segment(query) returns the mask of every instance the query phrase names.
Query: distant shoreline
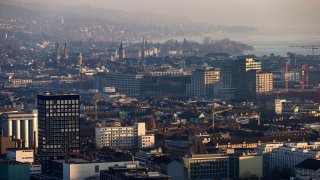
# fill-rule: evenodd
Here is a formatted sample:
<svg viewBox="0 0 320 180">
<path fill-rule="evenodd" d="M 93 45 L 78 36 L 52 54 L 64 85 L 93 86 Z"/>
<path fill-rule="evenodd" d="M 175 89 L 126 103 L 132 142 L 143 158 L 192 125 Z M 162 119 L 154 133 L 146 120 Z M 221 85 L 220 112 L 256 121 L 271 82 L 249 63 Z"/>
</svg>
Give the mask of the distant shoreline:
<svg viewBox="0 0 320 180">
<path fill-rule="evenodd" d="M 320 37 L 315 34 L 306 34 L 300 33 L 290 34 L 284 34 L 262 33 L 259 32 L 255 33 L 215 33 L 204 35 L 190 36 L 184 37 L 180 36 L 169 38 L 170 39 L 174 39 L 182 42 L 184 38 L 195 41 L 201 43 L 205 37 L 210 37 L 214 40 L 224 39 L 226 38 L 231 40 L 238 41 L 252 46 L 256 49 L 247 53 L 249 54 L 254 54 L 258 56 L 268 55 L 272 54 L 284 56 L 289 52 L 305 55 L 311 55 L 311 50 L 307 49 L 303 49 L 298 47 L 288 47 L 291 45 L 320 45 Z M 320 54 L 320 50 L 316 50 L 315 53 L 316 55 Z M 165 39 L 160 41 L 161 43 L 169 39 Z"/>
</svg>

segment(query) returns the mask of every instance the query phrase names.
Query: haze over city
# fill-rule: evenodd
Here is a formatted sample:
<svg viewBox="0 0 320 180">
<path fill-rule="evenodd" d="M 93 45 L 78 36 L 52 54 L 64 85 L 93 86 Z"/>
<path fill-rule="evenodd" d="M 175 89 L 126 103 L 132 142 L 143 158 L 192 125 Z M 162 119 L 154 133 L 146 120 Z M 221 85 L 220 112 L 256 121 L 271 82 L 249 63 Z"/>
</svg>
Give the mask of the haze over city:
<svg viewBox="0 0 320 180">
<path fill-rule="evenodd" d="M 0 0 L 0 180 L 89 180 L 224 180 L 228 179 L 269 180 L 293 180 L 320 179 L 320 43 L 320 0 L 9 0 Z"/>
<path fill-rule="evenodd" d="M 218 24 L 233 25 L 238 25 L 253 26 L 259 28 L 267 28 L 276 29 L 282 31 L 294 28 L 299 31 L 304 30 L 304 32 L 319 32 L 320 25 L 318 19 L 320 15 L 318 8 L 320 4 L 319 0 L 280 0 L 240 0 L 201 0 L 197 1 L 193 0 L 114 0 L 70 0 L 66 1 L 60 0 L 52 1 L 48 0 L 44 1 L 40 0 L 26 0 L 21 3 L 34 2 L 44 4 L 55 4 L 78 5 L 87 5 L 101 8 L 134 12 L 149 13 L 175 17 L 186 17 L 191 20 L 197 22 L 202 22 Z"/>
<path fill-rule="evenodd" d="M 301 0 L 284 0 L 280 1 L 276 0 L 244 0 L 240 1 L 232 0 L 201 0 L 196 2 L 193 0 L 133 0 L 99 0 L 61 1 L 63 0 L 53 1 L 28 0 L 26 1 L 10 1 L 9 3 L 25 5 L 30 3 L 35 4 L 44 11 L 49 11 L 54 14 L 59 15 L 62 7 L 67 8 L 71 11 L 79 11 L 80 15 L 83 10 L 78 7 L 86 7 L 93 16 L 97 8 L 104 12 L 110 16 L 110 10 L 115 10 L 119 13 L 123 12 L 124 17 L 131 17 L 131 12 L 135 14 L 135 21 L 146 22 L 161 23 L 164 19 L 151 19 L 152 16 L 160 15 L 164 18 L 170 19 L 170 17 L 179 18 L 187 22 L 202 23 L 215 25 L 238 26 L 242 26 L 254 28 L 257 32 L 244 35 L 226 32 L 222 34 L 212 33 L 214 32 L 199 34 L 195 36 L 176 36 L 176 38 L 181 40 L 186 37 L 193 40 L 200 42 L 207 36 L 216 39 L 229 38 L 250 44 L 257 47 L 256 53 L 260 55 L 275 50 L 275 46 L 280 46 L 284 50 L 278 53 L 283 55 L 287 51 L 294 50 L 304 54 L 308 53 L 304 50 L 291 48 L 287 47 L 294 44 L 315 44 L 320 42 L 318 34 L 320 33 L 320 23 L 318 23 L 318 17 L 320 17 L 320 13 L 317 8 L 320 4 L 318 0 L 311 0 L 307 1 Z M 166 38 L 161 39 L 166 41 Z"/>
</svg>

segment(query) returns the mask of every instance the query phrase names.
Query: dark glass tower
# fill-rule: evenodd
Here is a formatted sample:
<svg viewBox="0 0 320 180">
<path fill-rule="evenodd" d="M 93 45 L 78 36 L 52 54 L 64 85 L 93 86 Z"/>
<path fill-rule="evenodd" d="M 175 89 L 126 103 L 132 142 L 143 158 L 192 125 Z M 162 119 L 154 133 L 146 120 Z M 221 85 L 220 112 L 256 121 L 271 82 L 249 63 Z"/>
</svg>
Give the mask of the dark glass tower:
<svg viewBox="0 0 320 180">
<path fill-rule="evenodd" d="M 80 148 L 79 117 L 80 116 L 79 101 L 80 96 L 73 94 L 53 94 L 48 92 L 37 96 L 38 116 L 38 145 L 38 161 L 42 164 L 42 168 L 44 173 L 50 173 L 51 168 L 50 161 L 57 159 L 68 159 L 71 153 L 78 153 Z"/>
</svg>

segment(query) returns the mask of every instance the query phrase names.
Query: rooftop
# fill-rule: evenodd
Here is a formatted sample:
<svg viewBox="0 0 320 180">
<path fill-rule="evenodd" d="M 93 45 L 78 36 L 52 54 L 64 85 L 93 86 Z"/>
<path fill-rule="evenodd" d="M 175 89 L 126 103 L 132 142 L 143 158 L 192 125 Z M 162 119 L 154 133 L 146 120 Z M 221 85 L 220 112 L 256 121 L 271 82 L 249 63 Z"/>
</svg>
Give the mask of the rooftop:
<svg viewBox="0 0 320 180">
<path fill-rule="evenodd" d="M 0 164 L 7 165 L 16 165 L 27 164 L 25 163 L 24 163 L 16 161 L 4 159 L 0 159 Z"/>
<path fill-rule="evenodd" d="M 297 165 L 296 164 L 296 168 L 299 168 L 313 170 L 318 170 L 320 167 L 320 160 L 311 159 L 307 159 L 303 161 Z"/>
<path fill-rule="evenodd" d="M 7 151 L 26 151 L 33 152 L 33 149 L 23 148 L 7 148 Z"/>
<path fill-rule="evenodd" d="M 68 96 L 73 95 L 77 95 L 79 94 L 68 93 L 58 92 L 54 92 L 46 91 L 43 93 L 39 95 L 44 96 Z"/>
<path fill-rule="evenodd" d="M 63 160 L 54 160 L 54 162 L 62 163 L 71 164 L 81 164 L 88 163 L 92 163 L 92 161 L 89 161 L 84 159 L 76 158 L 71 158 L 73 159 Z"/>
</svg>

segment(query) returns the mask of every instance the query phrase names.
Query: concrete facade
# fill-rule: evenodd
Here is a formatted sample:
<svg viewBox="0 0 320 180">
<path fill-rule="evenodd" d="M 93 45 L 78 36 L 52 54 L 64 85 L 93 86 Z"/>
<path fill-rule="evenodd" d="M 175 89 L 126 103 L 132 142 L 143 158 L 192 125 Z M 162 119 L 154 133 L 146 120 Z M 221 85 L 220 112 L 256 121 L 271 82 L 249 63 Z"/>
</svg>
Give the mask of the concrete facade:
<svg viewBox="0 0 320 180">
<path fill-rule="evenodd" d="M 17 139 L 21 139 L 24 143 L 26 148 L 31 147 L 33 147 L 34 141 L 34 131 L 35 133 L 35 144 L 37 148 L 38 146 L 38 119 L 37 110 L 32 110 L 34 111 L 26 113 L 22 112 L 10 112 L 4 113 L 1 117 L 1 126 L 5 137 L 6 136 L 13 136 Z"/>
<path fill-rule="evenodd" d="M 120 127 L 96 127 L 95 130 L 95 134 L 96 144 L 97 148 L 107 147 L 122 148 L 144 148 L 153 147 L 155 142 L 154 135 L 146 135 L 145 124 L 146 123 L 139 123 L 135 122 L 134 126 Z"/>
<path fill-rule="evenodd" d="M 8 149 L 7 152 L 7 159 L 20 162 L 27 163 L 33 163 L 34 161 L 34 151 L 30 149 Z"/>
<path fill-rule="evenodd" d="M 102 170 L 108 170 L 109 167 L 118 166 L 124 166 L 127 164 L 131 164 L 132 162 L 133 161 L 113 162 L 94 162 L 88 161 L 81 159 L 71 159 L 70 161 L 60 160 L 55 160 L 54 163 L 54 169 L 53 171 L 55 175 L 63 179 L 64 180 L 83 180 L 89 178 L 94 178 L 99 179 L 101 169 Z M 138 160 L 133 162 L 138 165 L 139 164 Z M 58 166 L 56 165 L 61 164 Z M 61 168 L 62 166 L 62 169 L 58 169 Z"/>
</svg>

